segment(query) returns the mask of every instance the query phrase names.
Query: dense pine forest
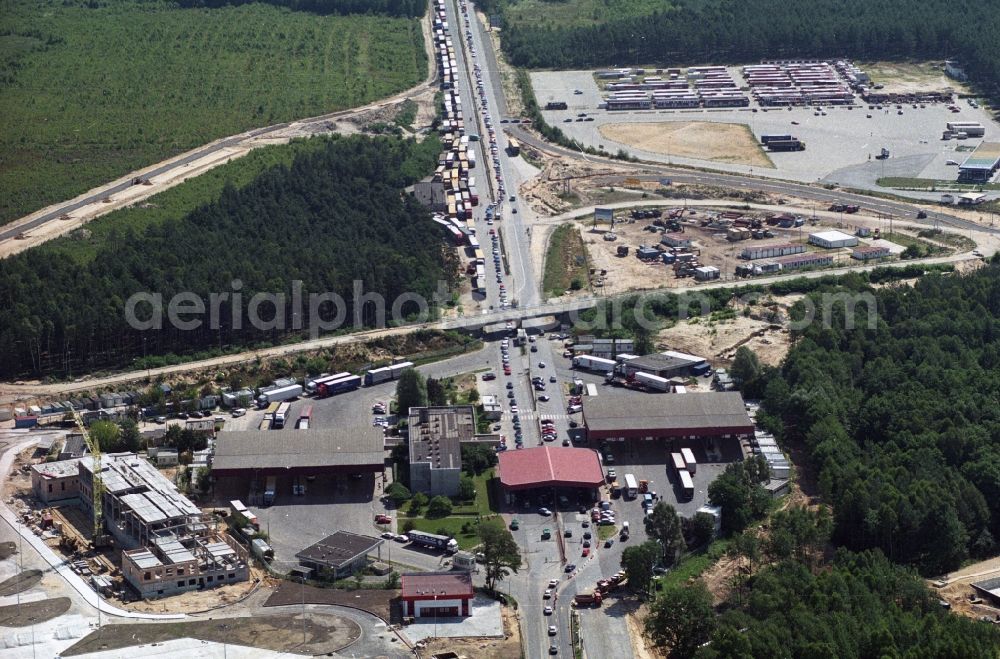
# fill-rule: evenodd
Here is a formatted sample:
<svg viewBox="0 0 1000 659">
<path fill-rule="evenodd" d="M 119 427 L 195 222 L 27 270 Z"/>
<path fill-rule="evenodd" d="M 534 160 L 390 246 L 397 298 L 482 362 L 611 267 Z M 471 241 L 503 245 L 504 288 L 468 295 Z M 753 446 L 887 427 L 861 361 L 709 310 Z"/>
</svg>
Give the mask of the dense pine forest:
<svg viewBox="0 0 1000 659">
<path fill-rule="evenodd" d="M 692 652 L 685 654 L 673 653 L 669 656 L 711 659 L 894 657 L 948 659 L 996 659 L 1000 633 L 992 626 L 947 613 L 918 576 L 890 562 L 878 552 L 853 553 L 840 551 L 831 564 L 818 571 L 799 560 L 785 560 L 756 573 L 743 592 L 735 592 L 720 618 L 703 617 L 705 628 L 692 635 Z M 689 586 L 689 593 L 667 594 L 657 612 L 677 598 L 697 599 L 699 591 Z M 711 643 L 698 648 L 707 638 Z"/>
<path fill-rule="evenodd" d="M 782 57 L 846 57 L 859 60 L 915 58 L 932 59 L 952 57 L 962 59 L 971 77 L 988 93 L 995 94 L 1000 84 L 1000 4 L 967 0 L 881 0 L 671 0 L 651 14 L 634 15 L 622 10 L 621 17 L 594 25 L 577 26 L 547 23 L 541 15 L 536 21 L 505 21 L 503 46 L 514 65 L 535 68 L 572 68 L 639 64 L 738 63 Z M 503 13 L 506 5 L 516 3 L 512 0 L 488 0 L 487 8 Z"/>
<path fill-rule="evenodd" d="M 332 138 L 324 148 L 299 154 L 290 166 L 274 166 L 242 189 L 226 186 L 219 199 L 175 221 L 140 228 L 122 227 L 100 243 L 92 260 L 82 264 L 59 253 L 58 242 L 0 261 L 0 377 L 53 374 L 130 365 L 145 354 L 190 354 L 205 350 L 277 342 L 290 338 L 295 320 L 290 302 L 292 280 L 301 280 L 306 312 L 309 293 L 337 292 L 347 302 L 347 325 L 353 324 L 353 280 L 363 280 L 364 292 L 377 292 L 390 301 L 405 291 L 429 298 L 452 269 L 438 229 L 426 211 L 401 190 L 434 169 L 440 145 L 435 139 L 419 143 L 392 138 Z M 231 316 L 231 302 L 219 305 L 220 329 L 179 330 L 166 323 L 167 304 L 173 295 L 188 290 L 207 302 L 211 293 L 233 293 L 233 280 L 241 280 L 243 301 L 239 319 Z M 138 332 L 126 323 L 125 301 L 137 291 L 163 294 L 164 329 Z M 288 301 L 283 329 L 257 330 L 248 323 L 248 302 L 256 292 L 284 293 Z M 259 311 L 264 320 L 273 316 L 267 303 Z M 141 318 L 149 318 L 148 306 L 140 306 Z M 323 317 L 328 319 L 333 308 L 326 304 Z"/>
<path fill-rule="evenodd" d="M 295 11 L 304 11 L 319 14 L 349 15 L 354 14 L 377 14 L 398 17 L 413 18 L 422 16 L 426 12 L 427 6 L 426 0 L 263 0 L 267 4 L 286 7 Z M 206 7 L 211 8 L 232 5 L 250 4 L 261 0 L 177 0 L 180 7 Z"/>
<path fill-rule="evenodd" d="M 928 576 L 955 569 L 963 560 L 996 553 L 1000 529 L 1000 265 L 992 265 L 969 275 L 929 275 L 910 286 L 893 286 L 876 292 L 879 319 L 876 329 L 865 329 L 866 306 L 856 307 L 858 329 L 845 329 L 842 305 L 829 327 L 814 321 L 805 330 L 779 370 L 767 370 L 745 387 L 762 393 L 769 418 L 786 445 L 804 448 L 825 500 L 834 508 L 833 542 L 856 551 L 878 548 L 893 561 L 912 565 Z"/>
</svg>

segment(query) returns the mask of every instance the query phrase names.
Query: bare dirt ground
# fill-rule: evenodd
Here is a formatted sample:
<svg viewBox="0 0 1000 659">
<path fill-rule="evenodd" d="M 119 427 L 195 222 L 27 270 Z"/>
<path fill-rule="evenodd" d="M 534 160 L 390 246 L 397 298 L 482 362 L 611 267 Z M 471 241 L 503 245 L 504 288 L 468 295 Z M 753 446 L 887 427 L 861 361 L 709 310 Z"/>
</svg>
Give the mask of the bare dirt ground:
<svg viewBox="0 0 1000 659">
<path fill-rule="evenodd" d="M 278 652 L 293 652 L 312 655 L 334 653 L 355 641 L 361 634 L 360 627 L 353 621 L 336 615 L 309 613 L 304 623 L 300 615 L 257 615 L 250 617 L 189 621 L 173 623 L 147 623 L 120 625 L 107 625 L 93 632 L 65 651 L 62 656 L 80 655 L 98 651 L 158 643 L 180 638 L 192 638 L 216 642 L 261 648 Z"/>
<path fill-rule="evenodd" d="M 430 657 L 440 653 L 453 652 L 461 656 L 472 657 L 479 659 L 516 659 L 521 657 L 521 644 L 519 630 L 516 614 L 507 607 L 502 607 L 504 637 L 495 639 L 485 638 L 446 638 L 436 639 L 425 644 L 421 650 L 421 656 Z"/>
<path fill-rule="evenodd" d="M 16 575 L 9 578 L 0 583 L 0 596 L 8 596 L 23 592 L 31 588 L 40 582 L 43 576 L 41 570 L 25 570 Z"/>
<path fill-rule="evenodd" d="M 929 586 L 936 591 L 941 598 L 949 602 L 953 612 L 970 617 L 979 618 L 984 615 L 994 619 L 1000 614 L 1000 609 L 990 606 L 984 602 L 974 602 L 972 598 L 977 594 L 968 584 L 1000 576 L 1000 556 L 970 565 L 962 569 L 947 575 L 943 580 L 947 584 L 942 587 L 938 587 L 938 580 L 928 580 Z"/>
<path fill-rule="evenodd" d="M 857 65 L 870 75 L 873 83 L 885 85 L 883 91 L 889 93 L 904 93 L 925 92 L 952 89 L 962 93 L 966 91 L 964 85 L 944 75 L 944 62 L 876 62 Z"/>
<path fill-rule="evenodd" d="M 348 606 L 366 611 L 389 622 L 393 602 L 399 595 L 399 590 L 359 590 L 353 591 L 313 587 L 282 580 L 263 606 L 268 607 L 300 604 L 305 599 L 306 604 L 326 604 Z"/>
<path fill-rule="evenodd" d="M 632 655 L 637 659 L 666 659 L 666 654 L 662 649 L 655 646 L 649 638 L 645 635 L 643 622 L 648 614 L 648 606 L 644 604 L 642 606 L 626 615 L 626 623 L 628 627 L 632 650 Z"/>
<path fill-rule="evenodd" d="M 773 310 L 784 316 L 793 303 L 803 296 L 797 295 L 769 297 L 752 306 L 749 317 L 743 315 L 744 306 L 732 305 L 737 314 L 732 318 L 714 321 L 701 317 L 681 322 L 674 326 L 660 331 L 657 337 L 657 346 L 688 353 L 703 355 L 714 365 L 721 366 L 729 363 L 735 354 L 737 348 L 744 345 L 754 351 L 763 364 L 777 366 L 790 349 L 789 334 L 768 317 Z"/>
<path fill-rule="evenodd" d="M 149 613 L 198 613 L 230 605 L 243 599 L 259 588 L 264 575 L 258 568 L 251 568 L 251 576 L 247 581 L 199 591 L 193 591 L 155 600 L 144 600 L 126 603 L 115 601 L 115 605 L 128 610 Z"/>
<path fill-rule="evenodd" d="M 635 122 L 600 125 L 599 132 L 606 138 L 643 150 L 671 156 L 691 157 L 706 160 L 771 168 L 775 167 L 746 125 L 709 122 Z"/>
<path fill-rule="evenodd" d="M 11 605 L 0 607 L 0 627 L 24 627 L 48 621 L 61 615 L 68 611 L 71 605 L 71 600 L 66 597 L 61 597 Z"/>
<path fill-rule="evenodd" d="M 521 186 L 519 192 L 523 201 L 527 202 L 535 213 L 543 217 L 561 214 L 576 208 L 624 200 L 632 196 L 641 196 L 643 189 L 632 192 L 619 192 L 620 199 L 608 197 L 608 186 L 621 186 L 624 179 L 633 177 L 632 171 L 602 164 L 594 164 L 546 155 L 525 146 L 521 151 L 542 170 L 529 182 Z M 635 177 L 635 187 L 643 187 L 643 182 Z"/>
</svg>

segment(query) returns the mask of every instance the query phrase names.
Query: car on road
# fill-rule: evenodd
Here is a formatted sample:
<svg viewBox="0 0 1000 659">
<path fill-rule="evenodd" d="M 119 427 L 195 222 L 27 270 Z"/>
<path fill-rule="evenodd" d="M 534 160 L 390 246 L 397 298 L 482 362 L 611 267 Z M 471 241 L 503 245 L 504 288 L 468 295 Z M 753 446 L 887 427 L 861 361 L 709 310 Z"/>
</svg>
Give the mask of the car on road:
<svg viewBox="0 0 1000 659">
<path fill-rule="evenodd" d="M 155 422 L 158 424 L 163 424 L 167 421 L 165 416 L 159 416 L 155 418 Z M 235 413 L 234 416 L 236 416 Z"/>
<path fill-rule="evenodd" d="M 590 553 L 590 549 L 586 547 L 582 550 L 581 556 L 584 557 L 588 557 Z"/>
<path fill-rule="evenodd" d="M 546 589 L 543 593 L 543 599 L 551 599 L 553 593 L 552 589 Z"/>
<path fill-rule="evenodd" d="M 582 527 L 585 528 L 589 528 L 590 526 L 590 522 L 586 520 L 585 519 L 582 523 Z M 589 537 L 587 536 L 585 535 L 585 537 Z"/>
<path fill-rule="evenodd" d="M 555 645 L 550 645 L 549 649 L 549 653 L 550 655 L 554 655 L 558 654 L 558 647 Z"/>
<path fill-rule="evenodd" d="M 496 374 L 492 372 L 488 372 L 484 374 L 483 373 L 482 380 L 484 381 L 488 381 L 496 379 Z"/>
<path fill-rule="evenodd" d="M 396 542 L 403 543 L 409 542 L 409 538 L 405 535 L 400 534 L 396 535 L 394 539 Z"/>
<path fill-rule="evenodd" d="M 553 636 L 557 635 L 558 631 L 556 626 L 551 624 L 548 628 L 548 635 Z"/>
<path fill-rule="evenodd" d="M 247 411 L 245 408 L 238 408 L 232 411 L 232 417 L 241 417 L 245 415 L 246 415 Z"/>
<path fill-rule="evenodd" d="M 583 538 L 586 540 L 590 540 L 592 537 L 592 536 L 591 532 L 588 531 L 583 534 Z"/>
<path fill-rule="evenodd" d="M 542 395 L 538 397 L 541 402 L 548 402 L 550 399 L 551 398 L 547 395 Z"/>
<path fill-rule="evenodd" d="M 566 529 L 564 532 L 564 537 L 568 538 L 572 537 L 572 530 L 570 529 Z"/>
<path fill-rule="evenodd" d="M 610 538 L 605 541 L 604 546 L 606 548 L 610 548 L 614 545 L 614 540 Z"/>
<path fill-rule="evenodd" d="M 539 362 L 538 363 L 538 368 L 544 368 L 546 367 L 545 362 L 541 361 Z"/>
<path fill-rule="evenodd" d="M 550 606 L 545 606 L 543 610 L 543 614 L 547 616 L 552 614 L 554 609 Z"/>
<path fill-rule="evenodd" d="M 576 565 L 571 563 L 566 565 L 564 570 L 566 573 L 570 573 L 574 571 L 576 569 Z"/>
<path fill-rule="evenodd" d="M 588 540 L 584 540 L 584 541 L 582 544 L 582 545 L 585 549 L 591 547 L 591 542 Z"/>
<path fill-rule="evenodd" d="M 391 532 L 387 531 L 381 534 L 382 539 L 393 539 L 395 538 L 395 534 Z"/>
<path fill-rule="evenodd" d="M 543 516 L 549 516 L 552 514 L 550 510 L 548 508 L 542 507 L 538 509 L 538 514 L 542 515 Z"/>
</svg>

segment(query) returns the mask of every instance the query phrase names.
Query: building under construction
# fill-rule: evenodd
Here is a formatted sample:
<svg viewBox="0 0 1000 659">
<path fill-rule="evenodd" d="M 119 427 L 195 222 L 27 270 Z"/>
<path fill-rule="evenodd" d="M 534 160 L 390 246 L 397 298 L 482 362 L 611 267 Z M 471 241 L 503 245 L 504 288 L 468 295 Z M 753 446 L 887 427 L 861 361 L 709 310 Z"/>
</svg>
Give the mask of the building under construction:
<svg viewBox="0 0 1000 659">
<path fill-rule="evenodd" d="M 149 598 L 246 580 L 249 576 L 248 557 L 245 549 L 219 532 L 213 516 L 203 514 L 191 501 L 177 491 L 176 487 L 145 459 L 132 453 L 104 454 L 101 461 L 101 479 L 103 483 L 102 512 L 104 525 L 122 550 L 122 574 L 143 598 Z M 85 457 L 78 460 L 80 500 L 84 511 L 93 516 L 93 458 Z"/>
</svg>

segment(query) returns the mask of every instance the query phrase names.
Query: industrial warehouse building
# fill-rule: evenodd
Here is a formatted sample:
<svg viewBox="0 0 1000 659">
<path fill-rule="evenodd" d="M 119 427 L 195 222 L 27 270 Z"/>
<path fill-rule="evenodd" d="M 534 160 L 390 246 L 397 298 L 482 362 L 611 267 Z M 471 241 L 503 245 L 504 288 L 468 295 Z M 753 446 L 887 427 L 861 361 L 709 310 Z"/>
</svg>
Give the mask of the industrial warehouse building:
<svg viewBox="0 0 1000 659">
<path fill-rule="evenodd" d="M 590 490 L 596 490 L 605 480 L 598 454 L 593 449 L 567 447 L 543 446 L 512 451 L 503 451 L 498 454 L 498 465 L 497 469 L 501 486 L 508 492 L 541 488 L 560 488 Z"/>
<path fill-rule="evenodd" d="M 857 237 L 849 234 L 834 230 L 830 230 L 809 234 L 809 243 L 823 248 L 830 249 L 857 246 L 859 241 Z"/>
<path fill-rule="evenodd" d="M 470 572 L 452 571 L 450 572 L 435 572 L 405 573 L 401 575 L 401 601 L 404 617 L 465 617 L 471 615 L 472 600 L 474 596 L 473 585 Z"/>
<path fill-rule="evenodd" d="M 668 379 L 673 377 L 695 375 L 703 375 L 710 368 L 705 358 L 675 351 L 664 351 L 631 359 L 624 363 L 624 375 L 631 378 L 637 371 Z"/>
<path fill-rule="evenodd" d="M 261 492 L 265 477 L 276 476 L 279 502 L 283 492 L 292 492 L 291 480 L 298 477 L 329 476 L 333 477 L 382 472 L 385 464 L 384 441 L 381 429 L 359 422 L 352 426 L 346 420 L 333 428 L 301 430 L 285 433 L 252 430 L 244 431 L 220 432 L 215 441 L 215 453 L 212 463 L 212 476 L 215 481 L 217 493 L 225 489 L 228 498 L 238 498 L 254 505 L 260 496 L 249 491 Z"/>
<path fill-rule="evenodd" d="M 302 565 L 313 571 L 314 575 L 323 578 L 342 579 L 362 570 L 367 564 L 369 554 L 382 546 L 384 540 L 343 531 L 338 531 L 299 552 L 296 556 Z"/>
<path fill-rule="evenodd" d="M 747 412 L 741 395 L 737 392 L 721 392 L 691 393 L 680 395 L 619 397 L 607 396 L 583 397 L 583 421 L 589 441 L 641 439 L 687 439 L 748 437 L 753 435 L 754 425 Z"/>
<path fill-rule="evenodd" d="M 461 473 L 461 442 L 470 440 L 475 436 L 476 426 L 473 406 L 443 406 L 439 407 L 411 407 L 409 411 L 408 428 L 410 487 L 413 492 L 420 491 L 432 496 L 458 496 Z"/>
<path fill-rule="evenodd" d="M 350 474 L 366 472 L 381 472 L 384 466 L 384 449 L 382 431 L 367 424 L 350 427 L 341 426 L 329 429 L 301 430 L 276 436 L 274 432 L 251 430 L 220 433 L 215 442 L 216 448 L 212 464 L 213 476 L 219 477 L 247 475 L 250 471 L 255 475 L 286 475 Z"/>
</svg>

